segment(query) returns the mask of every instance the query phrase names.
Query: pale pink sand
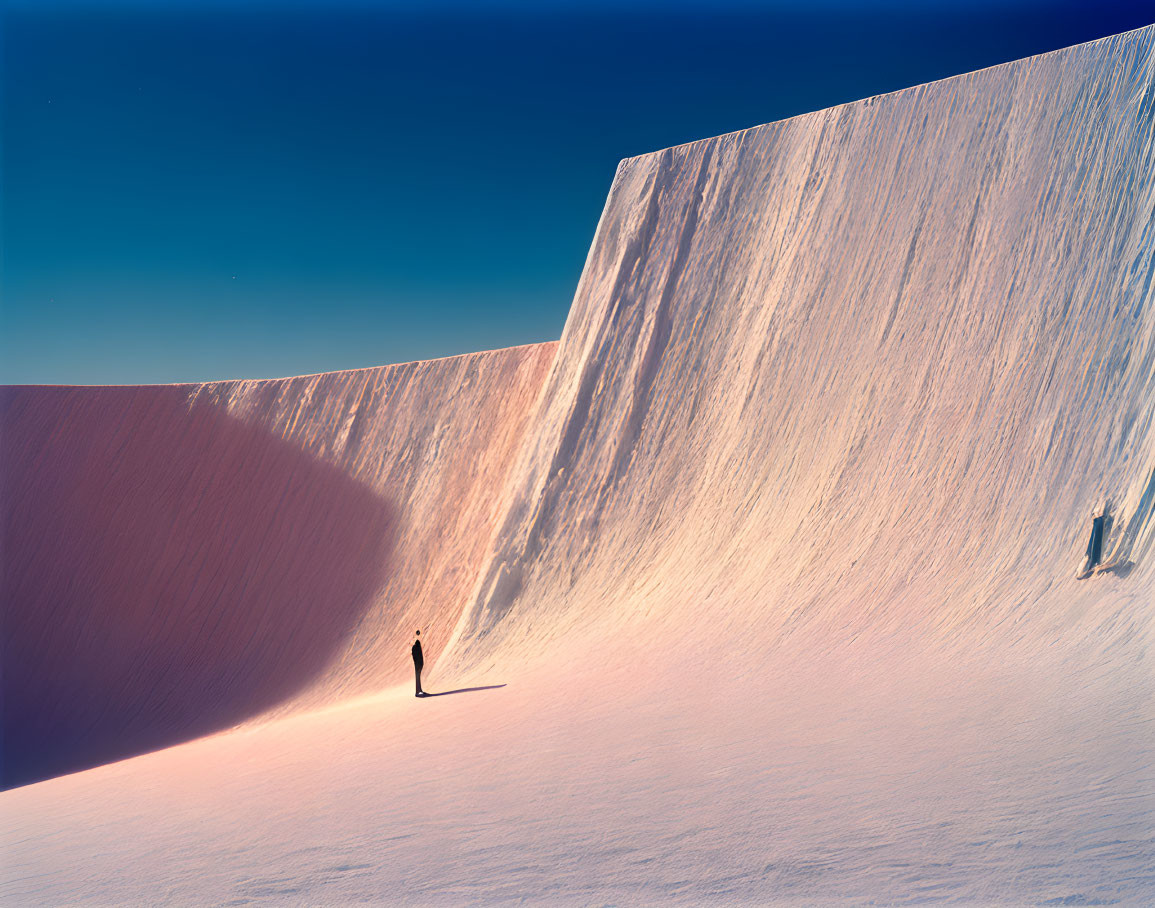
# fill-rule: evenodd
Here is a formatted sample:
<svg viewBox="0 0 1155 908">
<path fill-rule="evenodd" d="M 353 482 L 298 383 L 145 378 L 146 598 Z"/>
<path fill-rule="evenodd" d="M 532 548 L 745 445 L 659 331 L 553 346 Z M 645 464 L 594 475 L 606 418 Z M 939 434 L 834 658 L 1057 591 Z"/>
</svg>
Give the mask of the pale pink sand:
<svg viewBox="0 0 1155 908">
<path fill-rule="evenodd" d="M 678 652 L 656 653 L 629 636 L 613 648 L 576 652 L 563 672 L 541 667 L 468 680 L 508 686 L 417 701 L 406 686 L 365 702 L 183 745 L 163 752 L 9 792 L 5 796 L 5 901 L 9 903 L 202 904 L 610 904 L 709 903 L 890 904 L 938 900 L 1031 903 L 1074 897 L 1142 904 L 1152 890 L 1150 704 L 1095 684 L 1059 682 L 1053 665 L 959 663 L 925 654 L 887 652 L 878 642 L 817 658 L 787 649 L 752 676 Z M 624 670 L 626 659 L 665 665 L 661 670 Z M 436 680 L 434 691 L 467 684 Z"/>
<path fill-rule="evenodd" d="M 454 607 L 433 597 L 375 616 L 322 678 L 316 712 L 5 793 L 5 898 L 12 902 L 246 903 L 913 904 L 932 902 L 1073 905 L 1155 903 L 1155 517 L 1155 26 L 1087 45 L 622 162 L 559 346 L 538 391 L 525 381 L 526 427 L 500 474 L 485 481 L 491 530 Z M 343 699 L 406 672 L 409 623 L 430 609 L 443 619 L 432 637 L 450 639 L 431 673 L 431 689 L 508 685 L 417 702 L 404 684 L 359 703 Z M 1094 514 L 1109 504 L 1114 519 L 1103 552 L 1118 568 L 1076 581 Z M 444 405 L 484 437 L 494 413 L 415 393 L 406 406 L 434 426 Z M 277 399 L 246 398 L 258 422 Z M 316 451 L 346 431 L 331 418 Z M 397 476 L 425 461 L 399 455 Z"/>
</svg>

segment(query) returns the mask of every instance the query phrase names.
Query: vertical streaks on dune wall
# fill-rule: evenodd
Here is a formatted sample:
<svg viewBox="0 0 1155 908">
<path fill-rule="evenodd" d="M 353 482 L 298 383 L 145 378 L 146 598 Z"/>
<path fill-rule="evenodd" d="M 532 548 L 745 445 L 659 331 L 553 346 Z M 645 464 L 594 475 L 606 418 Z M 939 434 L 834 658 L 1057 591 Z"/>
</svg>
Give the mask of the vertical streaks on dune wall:
<svg viewBox="0 0 1155 908">
<path fill-rule="evenodd" d="M 457 621 L 492 539 L 510 466 L 523 444 L 533 409 L 558 344 L 552 342 L 465 356 L 269 382 L 227 382 L 202 386 L 196 394 L 243 420 L 264 427 L 398 503 L 398 533 L 391 560 L 393 566 L 378 595 L 322 678 L 293 707 L 366 692 L 411 677 L 408 649 L 414 628 L 421 627 L 429 663 L 436 658 Z"/>
<path fill-rule="evenodd" d="M 757 653 L 793 633 L 926 635 L 940 644 L 1029 616 L 1035 634 L 1072 634 L 1071 613 L 1109 623 L 1121 634 L 1144 621 L 1153 565 L 1139 562 L 1131 574 L 1079 586 L 1074 579 L 1094 503 L 1125 496 L 1142 512 L 1155 413 L 1155 334 L 1152 135 L 1153 26 L 1126 35 L 628 160 L 620 165 L 541 404 L 536 437 L 514 473 L 507 519 L 455 638 L 454 659 L 462 666 L 509 657 L 502 645 L 647 620 L 654 640 L 695 639 L 698 627 L 741 630 L 740 646 Z"/>
<path fill-rule="evenodd" d="M 501 553 L 512 539 L 523 547 L 523 556 L 515 562 L 494 557 L 477 585 L 487 606 L 464 613 L 452 639 L 457 642 L 462 634 L 484 634 L 504 615 L 504 606 L 519 594 L 521 567 L 558 528 L 553 522 L 559 494 L 573 478 L 572 469 L 582 445 L 588 443 L 587 424 L 600 420 L 600 409 L 607 399 L 604 384 L 605 370 L 625 370 L 632 374 L 633 398 L 616 416 L 614 472 L 625 470 L 648 405 L 647 389 L 669 337 L 670 321 L 665 309 L 678 283 L 694 233 L 709 162 L 708 154 L 698 167 L 688 201 L 680 198 L 677 184 L 686 177 L 680 173 L 673 153 L 667 152 L 641 189 L 641 199 L 632 211 L 616 218 L 611 197 L 598 232 L 612 231 L 604 243 L 595 242 L 582 281 L 607 280 L 612 288 L 602 296 L 614 308 L 594 314 L 574 309 L 562 343 L 576 355 L 551 372 L 525 456 L 514 474 L 523 483 L 515 488 L 495 543 Z M 671 238 L 658 232 L 665 206 L 678 205 L 683 216 L 665 277 L 665 288 L 658 306 L 650 313 L 631 303 L 646 262 L 666 254 Z M 597 532 L 598 503 L 588 510 L 581 525 L 567 528 L 585 538 Z M 581 329 L 593 336 L 574 339 Z M 653 253 L 654 243 L 662 244 L 663 252 Z M 613 483 L 603 483 L 603 493 Z"/>
<path fill-rule="evenodd" d="M 408 678 L 407 645 L 415 623 L 425 629 L 435 653 L 457 619 L 492 533 L 500 493 L 556 345 L 546 344 L 433 361 L 281 380 L 131 388 L 5 388 L 2 395 L 3 535 L 4 784 L 9 787 L 155 749 L 277 711 L 303 708 Z"/>
</svg>

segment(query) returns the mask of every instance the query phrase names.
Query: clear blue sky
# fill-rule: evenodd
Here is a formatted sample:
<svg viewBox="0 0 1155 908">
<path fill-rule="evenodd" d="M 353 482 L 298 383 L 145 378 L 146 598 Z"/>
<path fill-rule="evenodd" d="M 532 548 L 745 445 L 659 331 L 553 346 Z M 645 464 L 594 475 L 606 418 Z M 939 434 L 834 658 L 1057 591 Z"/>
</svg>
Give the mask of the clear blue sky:
<svg viewBox="0 0 1155 908">
<path fill-rule="evenodd" d="M 0 381 L 8 383 L 134 383 L 276 376 L 367 366 L 558 338 L 616 163 L 622 158 L 1139 27 L 1155 19 L 1153 5 L 1133 2 L 855 2 L 696 3 L 426 3 L 92 0 L 9 0 L 3 24 L 3 299 L 0 307 Z"/>
</svg>

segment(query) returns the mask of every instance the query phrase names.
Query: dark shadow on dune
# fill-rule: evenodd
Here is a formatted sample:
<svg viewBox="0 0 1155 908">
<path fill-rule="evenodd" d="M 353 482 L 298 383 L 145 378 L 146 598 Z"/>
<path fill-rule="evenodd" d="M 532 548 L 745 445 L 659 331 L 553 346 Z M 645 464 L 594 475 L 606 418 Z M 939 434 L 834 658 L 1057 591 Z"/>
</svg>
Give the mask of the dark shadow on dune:
<svg viewBox="0 0 1155 908">
<path fill-rule="evenodd" d="M 468 688 L 439 692 L 425 692 L 422 696 L 426 698 L 431 697 L 444 696 L 454 694 L 491 690 L 505 687 L 505 684 L 492 685 Z"/>
<path fill-rule="evenodd" d="M 238 723 L 290 698 L 322 672 L 358 623 L 384 580 L 396 525 L 390 507 L 367 487 L 278 437 L 207 404 L 190 405 L 186 388 L 5 388 L 0 390 L 0 501 L 2 511 L 3 787 L 10 788 L 179 743 Z"/>
</svg>

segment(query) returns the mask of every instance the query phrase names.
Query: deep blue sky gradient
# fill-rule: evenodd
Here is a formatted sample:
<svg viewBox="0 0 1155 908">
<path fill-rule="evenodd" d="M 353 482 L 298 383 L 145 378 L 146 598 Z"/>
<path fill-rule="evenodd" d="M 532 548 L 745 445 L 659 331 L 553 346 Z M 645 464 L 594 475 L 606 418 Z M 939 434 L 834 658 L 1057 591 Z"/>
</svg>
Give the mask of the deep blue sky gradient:
<svg viewBox="0 0 1155 908">
<path fill-rule="evenodd" d="M 1124 31 L 1155 20 L 1155 6 L 1131 2 L 910 2 L 732 3 L 721 12 L 692 3 L 582 4 L 380 4 L 348 2 L 152 3 L 142 0 L 12 0 L 3 22 L 3 298 L 0 304 L 0 383 L 134 383 L 277 376 L 381 364 L 558 338 L 616 163 L 622 158 Z"/>
</svg>

